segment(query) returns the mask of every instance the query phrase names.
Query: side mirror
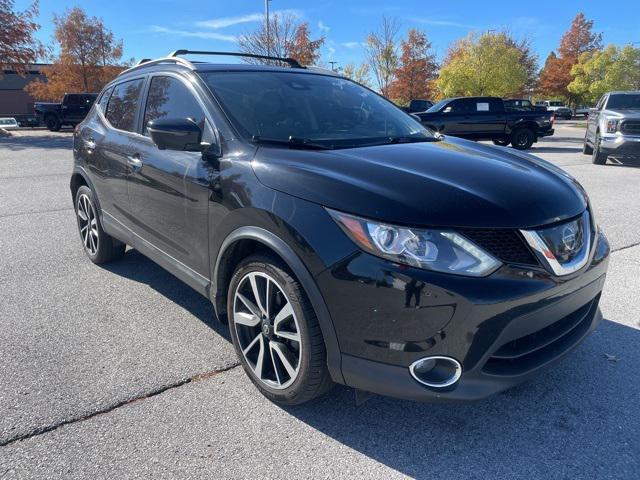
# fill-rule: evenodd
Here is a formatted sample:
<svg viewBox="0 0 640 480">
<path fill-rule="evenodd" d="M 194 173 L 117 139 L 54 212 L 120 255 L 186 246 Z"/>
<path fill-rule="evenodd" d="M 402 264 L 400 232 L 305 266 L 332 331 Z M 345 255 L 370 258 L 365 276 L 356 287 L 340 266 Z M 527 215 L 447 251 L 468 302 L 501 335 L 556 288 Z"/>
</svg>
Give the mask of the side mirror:
<svg viewBox="0 0 640 480">
<path fill-rule="evenodd" d="M 187 118 L 166 118 L 148 121 L 147 128 L 151 138 L 160 150 L 195 151 L 202 152 L 208 145 L 201 145 L 202 131 L 198 125 L 192 120 Z"/>
</svg>

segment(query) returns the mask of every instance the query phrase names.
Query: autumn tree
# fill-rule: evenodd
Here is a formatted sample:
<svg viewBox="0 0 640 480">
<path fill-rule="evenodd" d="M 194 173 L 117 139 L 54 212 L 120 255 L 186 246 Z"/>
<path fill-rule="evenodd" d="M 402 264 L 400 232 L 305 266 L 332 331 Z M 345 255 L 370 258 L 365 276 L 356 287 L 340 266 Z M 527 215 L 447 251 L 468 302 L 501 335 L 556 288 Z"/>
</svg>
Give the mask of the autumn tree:
<svg viewBox="0 0 640 480">
<path fill-rule="evenodd" d="M 79 6 L 66 11 L 62 16 L 54 15 L 55 32 L 54 37 L 59 46 L 59 54 L 53 58 L 52 66 L 43 68 L 42 72 L 48 80 L 45 82 L 37 80 L 27 85 L 25 89 L 34 97 L 47 100 L 57 100 L 66 92 L 98 92 L 124 68 L 118 64 L 122 58 L 123 46 L 122 41 L 117 41 L 111 31 L 107 29 L 101 19 L 88 16 Z"/>
<path fill-rule="evenodd" d="M 0 78 L 5 69 L 16 71 L 20 74 L 24 74 L 28 69 L 28 65 L 35 62 L 46 54 L 43 44 L 35 38 L 35 34 L 40 27 L 35 20 L 38 15 L 38 2 L 36 1 L 23 11 L 15 11 L 14 0 L 0 0 Z"/>
<path fill-rule="evenodd" d="M 621 48 L 610 44 L 606 49 L 599 51 L 589 51 L 582 53 L 571 71 L 573 79 L 567 87 L 568 91 L 579 100 L 594 104 L 606 91 L 625 90 L 640 90 L 640 49 L 628 44 Z"/>
<path fill-rule="evenodd" d="M 371 80 L 369 74 L 369 65 L 366 63 L 359 64 L 361 65 L 357 67 L 352 63 L 348 63 L 341 71 L 342 75 L 364 86 L 371 87 Z"/>
<path fill-rule="evenodd" d="M 527 82 L 527 70 L 522 61 L 522 51 L 513 44 L 513 40 L 504 32 L 497 33 L 489 32 L 479 36 L 473 33 L 463 39 L 457 41 L 450 49 L 441 69 L 436 84 L 442 95 L 446 97 L 483 95 L 504 97 L 522 92 Z"/>
<path fill-rule="evenodd" d="M 581 54 L 602 49 L 601 34 L 597 34 L 592 31 L 593 21 L 587 21 L 583 13 L 579 13 L 574 19 L 571 26 L 561 39 L 557 56 L 553 51 L 547 58 L 545 65 L 540 74 L 538 89 L 543 94 L 565 98 L 572 104 L 576 99 L 574 94 L 568 90 L 568 85 L 572 81 L 571 70 L 578 61 Z"/>
<path fill-rule="evenodd" d="M 320 57 L 320 49 L 324 42 L 324 36 L 314 40 L 310 39 L 309 27 L 307 22 L 300 23 L 295 15 L 288 13 L 275 13 L 269 17 L 268 29 L 265 19 L 256 30 L 250 31 L 238 37 L 238 44 L 240 51 L 251 54 L 282 57 L 290 57 L 296 59 L 301 65 L 308 65 L 316 63 Z M 269 64 L 269 61 L 248 58 L 243 61 L 255 64 Z"/>
<path fill-rule="evenodd" d="M 381 27 L 377 30 L 372 32 L 367 36 L 365 49 L 367 60 L 379 90 L 385 97 L 389 97 L 389 88 L 394 79 L 399 60 L 398 55 L 397 37 L 400 26 L 398 21 L 394 18 L 388 17 L 383 17 Z"/>
<path fill-rule="evenodd" d="M 408 104 L 412 99 L 427 98 L 432 98 L 435 92 L 434 80 L 437 76 L 438 67 L 431 44 L 424 33 L 416 29 L 410 29 L 406 40 L 401 41 L 401 54 L 398 67 L 395 71 L 395 80 L 389 85 L 389 96 L 396 102 L 403 105 Z"/>
</svg>

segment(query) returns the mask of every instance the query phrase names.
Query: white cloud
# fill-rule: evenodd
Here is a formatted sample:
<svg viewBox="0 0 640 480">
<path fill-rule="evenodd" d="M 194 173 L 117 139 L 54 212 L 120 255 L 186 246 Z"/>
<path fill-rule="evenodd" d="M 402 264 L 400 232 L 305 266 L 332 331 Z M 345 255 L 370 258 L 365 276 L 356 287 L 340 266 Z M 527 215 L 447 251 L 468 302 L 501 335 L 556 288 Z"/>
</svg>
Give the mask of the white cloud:
<svg viewBox="0 0 640 480">
<path fill-rule="evenodd" d="M 260 21 L 264 18 L 264 14 L 260 13 L 253 13 L 245 15 L 232 17 L 225 17 L 195 22 L 195 25 L 199 27 L 205 28 L 218 29 L 240 24 Z"/>
<path fill-rule="evenodd" d="M 349 41 L 351 42 L 343 42 L 341 45 L 349 49 L 353 49 L 355 48 L 367 46 L 365 42 Z"/>
<path fill-rule="evenodd" d="M 173 29 L 155 25 L 150 27 L 150 31 L 156 33 L 186 37 L 187 37 L 218 40 L 230 42 L 236 42 L 237 38 L 232 35 L 227 35 L 215 32 L 205 31 L 189 31 Z"/>
<path fill-rule="evenodd" d="M 461 28 L 474 29 L 479 27 L 472 25 L 453 21 L 438 19 L 427 18 L 421 17 L 415 17 L 410 19 L 415 22 L 436 27 L 448 27 Z"/>
<path fill-rule="evenodd" d="M 326 33 L 330 31 L 330 27 L 328 27 L 321 19 L 317 24 L 319 30 L 322 32 Z"/>
</svg>

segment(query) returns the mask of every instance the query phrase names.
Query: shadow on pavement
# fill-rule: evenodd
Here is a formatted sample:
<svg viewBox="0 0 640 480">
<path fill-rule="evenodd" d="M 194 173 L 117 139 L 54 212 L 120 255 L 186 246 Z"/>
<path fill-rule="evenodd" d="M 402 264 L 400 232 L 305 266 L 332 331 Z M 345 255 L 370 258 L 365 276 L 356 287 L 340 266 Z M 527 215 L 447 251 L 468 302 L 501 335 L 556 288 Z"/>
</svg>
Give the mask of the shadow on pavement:
<svg viewBox="0 0 640 480">
<path fill-rule="evenodd" d="M 636 478 L 640 462 L 640 417 L 637 412 L 640 395 L 637 368 L 640 358 L 640 331 L 609 321 L 605 322 L 574 352 L 552 369 L 528 383 L 474 404 L 422 404 L 375 397 L 359 407 L 355 406 L 352 390 L 341 387 L 312 404 L 286 409 L 289 413 L 344 445 L 411 477 L 430 478 Z M 619 361 L 607 360 L 605 354 L 614 355 Z"/>
<path fill-rule="evenodd" d="M 554 367 L 527 383 L 479 402 L 468 404 L 422 404 L 375 396 L 360 406 L 355 406 L 353 389 L 337 386 L 322 398 L 302 406 L 283 408 L 286 412 L 349 448 L 411 477 L 424 478 L 636 478 L 640 463 L 640 416 L 638 412 L 640 385 L 637 367 L 640 362 L 640 331 L 606 319 L 576 350 Z M 128 250 L 123 260 L 103 266 L 109 271 L 147 285 L 190 312 L 229 342 L 228 328 L 216 321 L 209 301 L 135 250 Z"/>
<path fill-rule="evenodd" d="M 99 266 L 113 273 L 134 281 L 146 284 L 165 297 L 188 311 L 226 340 L 231 341 L 227 326 L 217 321 L 211 302 L 184 283 L 134 249 L 129 249 L 121 260 Z"/>
<path fill-rule="evenodd" d="M 606 167 L 607 166 L 621 167 L 640 168 L 640 157 L 609 157 Z"/>
<path fill-rule="evenodd" d="M 54 133 L 35 135 L 27 135 L 23 133 L 19 136 L 15 135 L 11 137 L 0 138 L 0 149 L 5 148 L 14 151 L 18 151 L 35 148 L 46 150 L 52 149 L 72 149 L 73 140 L 71 135 L 65 135 L 58 133 Z"/>
</svg>

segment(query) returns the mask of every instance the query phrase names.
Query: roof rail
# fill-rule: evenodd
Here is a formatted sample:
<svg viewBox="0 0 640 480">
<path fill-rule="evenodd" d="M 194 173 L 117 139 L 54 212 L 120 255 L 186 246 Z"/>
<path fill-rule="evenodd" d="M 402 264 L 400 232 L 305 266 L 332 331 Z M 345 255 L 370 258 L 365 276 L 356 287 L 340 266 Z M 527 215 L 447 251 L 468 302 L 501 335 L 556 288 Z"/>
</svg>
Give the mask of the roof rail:
<svg viewBox="0 0 640 480">
<path fill-rule="evenodd" d="M 286 63 L 293 68 L 304 68 L 296 59 L 285 57 L 279 57 L 262 55 L 247 53 L 226 52 L 210 51 L 196 51 L 181 49 L 173 52 L 168 55 L 168 58 L 175 58 L 181 55 L 191 54 L 200 55 L 232 56 L 239 57 L 252 58 L 265 60 L 278 61 Z"/>
<path fill-rule="evenodd" d="M 173 57 L 166 57 L 153 60 L 143 59 L 134 66 L 120 73 L 118 76 L 121 76 L 127 73 L 150 66 L 165 63 L 173 63 L 181 65 L 191 70 L 195 69 L 193 64 L 187 60 L 181 58 Z"/>
</svg>

